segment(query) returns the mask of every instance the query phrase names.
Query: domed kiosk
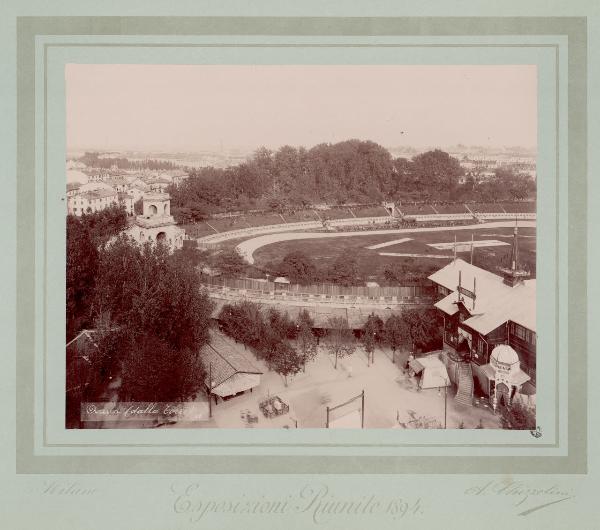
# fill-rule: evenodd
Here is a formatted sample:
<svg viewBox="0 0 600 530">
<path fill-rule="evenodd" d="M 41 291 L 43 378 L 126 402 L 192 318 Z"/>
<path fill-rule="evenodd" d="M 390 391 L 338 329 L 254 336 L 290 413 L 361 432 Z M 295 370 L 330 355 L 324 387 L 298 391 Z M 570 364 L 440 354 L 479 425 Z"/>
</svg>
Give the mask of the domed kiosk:
<svg viewBox="0 0 600 530">
<path fill-rule="evenodd" d="M 530 376 L 521 370 L 519 357 L 516 351 L 510 345 L 502 344 L 494 347 L 490 357 L 490 362 L 482 366 L 480 372 L 480 382 L 483 389 L 488 391 L 489 400 L 495 410 L 499 404 L 510 406 L 516 394 L 520 392 L 523 384 L 530 380 Z"/>
</svg>

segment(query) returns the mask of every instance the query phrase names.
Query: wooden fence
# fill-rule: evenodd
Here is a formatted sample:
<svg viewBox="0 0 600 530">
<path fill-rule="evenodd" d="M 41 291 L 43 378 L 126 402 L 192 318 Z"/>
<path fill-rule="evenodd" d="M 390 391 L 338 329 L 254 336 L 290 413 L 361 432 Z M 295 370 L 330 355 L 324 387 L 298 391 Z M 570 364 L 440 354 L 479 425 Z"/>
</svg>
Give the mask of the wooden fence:
<svg viewBox="0 0 600 530">
<path fill-rule="evenodd" d="M 271 281 L 247 278 L 242 279 L 207 278 L 202 280 L 207 285 L 257 291 L 268 293 L 278 291 L 283 291 L 292 294 L 307 294 L 337 296 L 358 296 L 370 298 L 390 297 L 405 298 L 412 298 L 431 297 L 434 291 L 434 285 L 428 280 L 419 285 L 414 285 L 379 287 L 372 287 L 354 286 L 346 287 L 333 284 L 323 284 L 307 285 L 276 283 Z"/>
</svg>

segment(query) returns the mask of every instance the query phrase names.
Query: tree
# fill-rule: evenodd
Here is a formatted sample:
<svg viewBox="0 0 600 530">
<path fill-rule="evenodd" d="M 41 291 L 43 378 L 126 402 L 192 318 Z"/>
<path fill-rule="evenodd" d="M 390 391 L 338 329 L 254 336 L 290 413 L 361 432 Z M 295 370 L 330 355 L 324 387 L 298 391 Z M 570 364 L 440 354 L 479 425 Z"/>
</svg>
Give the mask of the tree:
<svg viewBox="0 0 600 530">
<path fill-rule="evenodd" d="M 374 362 L 374 352 L 376 345 L 383 337 L 383 332 L 384 324 L 380 317 L 372 313 L 368 317 L 362 330 L 361 340 L 367 355 L 368 362 Z"/>
<path fill-rule="evenodd" d="M 314 323 L 308 312 L 304 309 L 299 313 L 297 321 L 297 344 L 302 357 L 303 370 L 305 370 L 306 363 L 315 359 L 318 353 L 318 341 L 312 330 Z"/>
<path fill-rule="evenodd" d="M 265 328 L 264 319 L 259 306 L 246 300 L 234 305 L 224 305 L 219 314 L 219 319 L 225 332 L 237 341 L 241 342 L 246 346 L 259 347 L 265 335 Z"/>
<path fill-rule="evenodd" d="M 91 237 L 95 244 L 99 246 L 105 243 L 114 236 L 118 235 L 121 232 L 127 227 L 127 213 L 124 207 L 120 205 L 112 205 L 98 212 L 91 213 L 91 209 L 87 214 L 82 215 L 80 218 L 82 225 L 88 228 Z"/>
<path fill-rule="evenodd" d="M 463 175 L 464 171 L 459 161 L 443 151 L 437 149 L 417 155 L 413 159 L 413 168 L 412 166 L 413 177 L 422 190 L 428 190 L 432 196 L 440 196 L 441 189 L 446 193 L 444 198 L 448 198 L 458 184 L 458 177 Z"/>
<path fill-rule="evenodd" d="M 284 377 L 285 386 L 288 386 L 288 376 L 297 374 L 303 366 L 303 357 L 286 341 L 280 341 L 277 345 L 276 354 L 273 356 L 271 361 L 273 368 L 276 372 Z"/>
<path fill-rule="evenodd" d="M 122 362 L 120 397 L 126 401 L 156 401 L 160 402 L 175 401 L 185 401 L 194 399 L 202 387 L 205 374 L 199 351 L 195 351 L 187 347 L 177 348 L 153 334 L 149 333 L 138 336 L 127 334 Z"/>
<path fill-rule="evenodd" d="M 302 309 L 299 313 L 297 319 L 297 326 L 300 328 L 305 327 L 311 330 L 314 326 L 314 319 L 310 315 L 310 314 L 306 309 Z"/>
<path fill-rule="evenodd" d="M 282 340 L 295 338 L 297 331 L 296 325 L 290 318 L 287 312 L 283 313 L 272 307 L 268 309 L 266 317 L 266 322 L 271 331 Z"/>
<path fill-rule="evenodd" d="M 67 328 L 67 341 L 71 340 L 89 321 L 89 301 L 93 293 L 98 266 L 98 251 L 90 233 L 89 227 L 74 216 L 67 216 L 66 281 L 66 306 Z"/>
<path fill-rule="evenodd" d="M 403 312 L 402 316 L 405 321 L 408 328 L 409 337 L 414 349 L 417 348 L 429 348 L 433 346 L 437 346 L 442 337 L 441 332 L 440 317 L 434 309 L 416 309 Z"/>
<path fill-rule="evenodd" d="M 217 254 L 214 265 L 217 270 L 225 277 L 235 277 L 240 275 L 246 268 L 246 264 L 244 260 L 237 250 L 233 249 L 226 249 Z"/>
<path fill-rule="evenodd" d="M 127 224 L 127 214 L 123 208 L 116 206 L 112 206 L 101 211 L 77 217 L 71 215 L 67 216 L 66 285 L 67 340 L 72 339 L 83 327 L 89 327 L 93 320 L 90 310 L 90 305 L 98 271 L 99 249 L 109 239 L 123 230 Z"/>
<path fill-rule="evenodd" d="M 285 255 L 281 262 L 279 269 L 280 274 L 286 277 L 295 283 L 304 284 L 302 285 L 313 283 L 316 281 L 317 269 L 312 260 L 304 253 L 300 251 L 294 251 Z"/>
<path fill-rule="evenodd" d="M 328 319 L 327 340 L 327 348 L 330 354 L 334 355 L 335 359 L 334 369 L 337 369 L 337 363 L 339 358 L 351 355 L 355 350 L 355 346 L 353 342 L 353 336 L 348 324 L 347 320 L 341 317 L 331 317 Z"/>
<path fill-rule="evenodd" d="M 144 199 L 140 198 L 134 202 L 134 214 L 138 215 L 142 215 L 143 213 L 143 200 Z"/>
<path fill-rule="evenodd" d="M 346 250 L 337 256 L 328 272 L 328 279 L 333 283 L 344 286 L 349 286 L 354 285 L 357 283 L 359 271 L 357 261 L 353 254 Z"/>
<path fill-rule="evenodd" d="M 503 429 L 518 430 L 532 430 L 536 429 L 536 420 L 534 411 L 517 402 L 513 402 L 510 407 L 502 405 L 500 410 L 501 414 L 501 421 Z"/>
<path fill-rule="evenodd" d="M 385 321 L 385 339 L 388 345 L 391 347 L 393 355 L 392 362 L 395 362 L 395 356 L 396 350 L 408 341 L 410 336 L 408 326 L 405 320 L 398 315 L 393 314 Z"/>
</svg>

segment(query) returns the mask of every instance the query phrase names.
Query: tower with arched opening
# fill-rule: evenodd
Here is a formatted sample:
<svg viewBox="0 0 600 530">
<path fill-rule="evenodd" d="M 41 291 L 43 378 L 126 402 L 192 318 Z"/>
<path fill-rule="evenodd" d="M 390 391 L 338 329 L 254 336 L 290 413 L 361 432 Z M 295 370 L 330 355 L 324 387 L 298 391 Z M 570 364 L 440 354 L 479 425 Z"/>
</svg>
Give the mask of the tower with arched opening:
<svg viewBox="0 0 600 530">
<path fill-rule="evenodd" d="M 134 224 L 128 231 L 128 235 L 141 244 L 148 242 L 153 244 L 158 243 L 166 245 L 172 251 L 182 247 L 185 232 L 181 228 L 177 227 L 174 219 L 170 211 L 170 198 L 169 193 L 159 192 L 153 192 L 145 193 L 143 197 L 143 214 L 137 216 Z"/>
</svg>

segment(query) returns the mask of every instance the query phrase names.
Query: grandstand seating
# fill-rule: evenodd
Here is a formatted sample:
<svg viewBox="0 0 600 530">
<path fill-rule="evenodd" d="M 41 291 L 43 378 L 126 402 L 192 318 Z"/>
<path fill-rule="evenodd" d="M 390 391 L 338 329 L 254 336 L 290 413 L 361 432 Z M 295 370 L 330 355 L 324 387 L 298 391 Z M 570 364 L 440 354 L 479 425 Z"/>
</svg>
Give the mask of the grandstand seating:
<svg viewBox="0 0 600 530">
<path fill-rule="evenodd" d="M 536 203 L 529 201 L 527 202 L 522 202 L 502 203 L 502 205 L 506 211 L 506 212 L 511 213 L 536 213 Z"/>
<path fill-rule="evenodd" d="M 401 221 L 389 217 L 386 208 L 378 206 L 357 206 L 353 207 L 336 207 L 324 210 L 307 209 L 287 212 L 280 215 L 275 213 L 248 213 L 232 217 L 211 219 L 200 223 L 184 225 L 187 235 L 193 238 L 207 238 L 207 242 L 223 240 L 220 234 L 226 232 L 232 232 L 231 237 L 241 237 L 245 234 L 260 233 L 260 227 L 271 226 L 267 231 L 279 232 L 285 230 L 288 224 L 303 223 L 311 229 L 321 228 L 320 219 L 332 221 L 331 226 L 341 230 L 349 229 L 358 230 L 378 229 L 395 226 L 406 228 L 413 225 L 395 224 Z M 479 218 L 484 220 L 509 218 L 511 214 L 525 218 L 535 218 L 536 206 L 534 201 L 525 202 L 446 204 L 424 204 L 400 205 L 399 210 L 410 220 L 412 215 L 422 227 L 424 222 L 429 226 L 439 226 L 470 223 L 474 221 L 471 211 Z M 369 220 L 369 218 L 380 218 L 375 220 Z M 219 237 L 214 231 L 219 231 Z"/>
<path fill-rule="evenodd" d="M 207 222 L 213 227 L 220 232 L 226 231 L 237 230 L 250 227 L 245 221 L 245 219 L 242 215 L 238 217 L 225 218 L 215 219 L 209 219 Z"/>
<path fill-rule="evenodd" d="M 439 214 L 467 214 L 469 213 L 464 204 L 434 204 L 433 207 Z"/>
<path fill-rule="evenodd" d="M 398 207 L 401 212 L 405 215 L 429 215 L 436 214 L 436 212 L 431 206 L 426 204 L 408 205 L 401 204 Z"/>
<path fill-rule="evenodd" d="M 472 203 L 474 204 L 469 203 L 468 205 L 471 210 L 475 213 L 504 213 L 504 210 L 500 204 L 494 203 Z"/>
<path fill-rule="evenodd" d="M 349 208 L 332 208 L 325 210 L 319 210 L 318 213 L 320 217 L 324 220 L 343 219 L 349 218 L 353 217 L 353 216 Z"/>
<path fill-rule="evenodd" d="M 199 223 L 182 225 L 182 227 L 185 231 L 187 236 L 193 238 L 197 238 L 207 236 L 215 233 L 206 223 L 202 222 Z"/>
<path fill-rule="evenodd" d="M 302 222 L 313 221 L 320 221 L 316 214 L 313 210 L 299 210 L 292 212 L 286 212 L 282 214 L 285 219 L 288 223 Z"/>
<path fill-rule="evenodd" d="M 382 206 L 376 206 L 372 207 L 352 207 L 351 209 L 356 217 L 380 217 L 389 215 L 386 209 Z"/>
<path fill-rule="evenodd" d="M 276 214 L 270 214 L 252 214 L 243 216 L 243 220 L 244 224 L 254 227 L 258 226 L 262 226 L 279 224 L 283 224 L 285 222 L 280 215 Z"/>
</svg>

